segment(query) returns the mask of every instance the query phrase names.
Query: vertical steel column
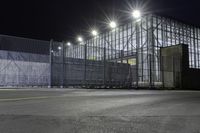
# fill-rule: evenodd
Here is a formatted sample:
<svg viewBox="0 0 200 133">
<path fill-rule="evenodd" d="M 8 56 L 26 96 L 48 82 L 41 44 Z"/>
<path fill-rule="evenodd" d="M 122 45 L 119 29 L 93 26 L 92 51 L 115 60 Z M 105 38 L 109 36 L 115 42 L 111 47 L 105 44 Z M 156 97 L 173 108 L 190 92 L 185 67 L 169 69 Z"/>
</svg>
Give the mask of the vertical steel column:
<svg viewBox="0 0 200 133">
<path fill-rule="evenodd" d="M 195 27 L 193 26 L 192 30 L 193 28 L 193 42 L 194 52 L 193 50 L 194 54 L 194 61 L 193 65 L 194 63 L 194 68 L 197 68 L 197 64 L 196 53 L 197 55 L 196 51 L 196 47 L 195 34 L 196 34 L 195 31 Z"/>
<path fill-rule="evenodd" d="M 104 65 L 103 63 L 104 69 L 103 67 L 104 72 L 104 76 L 103 83 L 104 81 L 104 86 L 106 86 L 106 48 L 104 46 L 104 59 L 103 57 L 104 61 Z"/>
<path fill-rule="evenodd" d="M 48 88 L 51 88 L 52 86 L 52 54 L 53 50 L 52 52 L 53 39 L 50 40 L 49 51 L 49 84 Z"/>
<path fill-rule="evenodd" d="M 149 70 L 150 72 L 149 63 L 149 29 L 148 16 L 146 18 L 146 43 L 147 41 L 146 46 L 146 53 L 147 51 L 146 55 L 146 59 L 147 57 L 146 62 L 146 68 L 147 72 L 146 70 L 147 74 L 147 78 L 146 76 L 147 79 L 146 79 L 148 82 L 149 83 L 150 78 L 149 77 L 150 73 Z"/>
<path fill-rule="evenodd" d="M 125 56 L 129 56 L 129 42 L 128 29 L 128 25 L 130 24 L 127 24 L 126 27 L 126 37 L 127 41 L 126 45 L 127 49 L 127 55 Z M 128 58 L 126 61 L 127 65 L 128 63 Z"/>
<path fill-rule="evenodd" d="M 156 63 L 155 64 L 156 60 L 156 55 L 155 57 L 156 53 L 154 53 L 158 51 L 155 51 L 155 46 L 156 48 L 155 44 L 154 29 L 154 18 L 152 15 L 151 22 L 151 31 L 152 29 L 151 33 L 152 35 L 151 36 L 152 40 L 151 44 L 152 42 L 152 66 L 153 64 L 152 68 L 153 66 L 152 73 L 152 86 L 153 88 L 155 84 L 153 83 L 156 81 L 155 76 L 157 76 L 156 73 L 156 65 L 155 67 Z M 168 43 L 168 40 L 167 41 Z"/>
<path fill-rule="evenodd" d="M 117 49 L 116 45 L 117 43 L 117 30 L 115 30 L 115 38 L 114 36 L 115 40 L 114 38 L 115 42 L 115 47 L 114 45 L 115 54 L 114 59 L 118 58 L 116 57 Z M 117 60 L 116 61 L 117 63 Z"/>
<path fill-rule="evenodd" d="M 173 41 L 172 30 L 172 20 L 170 18 L 170 35 L 171 47 L 173 45 Z"/>
<path fill-rule="evenodd" d="M 65 87 L 64 86 L 64 77 L 65 73 L 64 68 L 64 57 L 65 59 L 64 54 L 64 42 L 62 42 L 62 84 L 61 88 Z"/>
<path fill-rule="evenodd" d="M 150 42 L 151 46 L 150 51 L 151 49 L 150 54 L 150 86 L 151 88 L 155 85 L 153 84 L 154 80 L 154 76 L 155 70 L 154 72 L 155 68 L 154 63 L 155 65 L 154 61 L 155 55 L 154 57 L 155 52 L 154 54 L 155 50 L 154 52 L 155 47 L 154 36 L 153 19 L 153 16 L 151 16 L 150 25 L 151 23 L 150 34 L 151 32 L 150 37 Z"/>
<path fill-rule="evenodd" d="M 124 50 L 120 50 L 120 56 L 121 54 L 120 60 L 121 58 L 121 63 L 123 63 L 124 54 Z"/>
<path fill-rule="evenodd" d="M 135 23 L 136 29 L 136 87 L 138 87 L 139 77 L 139 52 L 140 38 L 139 27 L 139 23 L 137 22 Z"/>
<path fill-rule="evenodd" d="M 141 45 L 141 75 L 142 75 L 141 80 L 143 83 L 144 79 L 144 69 L 143 71 L 144 67 L 144 57 L 143 56 L 144 52 L 143 47 L 144 47 L 143 42 L 143 22 L 141 19 L 140 30 L 141 33 L 140 34 L 141 43 L 140 41 Z"/>
<path fill-rule="evenodd" d="M 200 59 L 199 56 L 200 52 L 199 54 L 199 29 L 196 28 L 196 32 L 197 46 L 197 65 L 198 63 L 197 68 L 199 68 L 200 67 L 199 60 Z"/>
<path fill-rule="evenodd" d="M 174 56 L 172 56 L 172 67 L 173 79 L 173 87 L 177 87 L 175 86 L 176 84 L 176 82 L 175 75 L 176 77 L 175 73 L 176 75 L 175 70 L 175 65 Z"/>
<path fill-rule="evenodd" d="M 84 49 L 85 52 L 84 61 L 84 83 L 86 86 L 86 74 L 87 60 L 87 42 L 84 46 L 85 51 Z"/>
<path fill-rule="evenodd" d="M 111 53 L 111 58 L 110 58 L 112 61 L 113 57 L 113 42 L 114 44 L 113 38 L 113 34 L 115 34 L 115 32 L 111 32 L 111 39 L 110 43 L 111 47 L 111 51 L 110 55 Z M 116 29 L 115 28 L 115 30 L 116 30 Z"/>
<path fill-rule="evenodd" d="M 160 51 L 159 43 L 159 39 L 158 35 L 159 33 L 158 28 L 159 30 L 158 26 L 159 27 L 158 21 L 158 17 L 157 16 L 155 17 L 156 21 L 156 29 L 155 27 L 156 33 L 155 37 L 156 43 L 156 49 L 157 47 L 156 56 L 157 58 L 156 63 L 157 67 L 156 70 L 158 75 L 156 76 L 158 76 L 157 79 L 160 83 L 161 79 L 161 55 L 158 50 L 159 49 Z"/>
</svg>

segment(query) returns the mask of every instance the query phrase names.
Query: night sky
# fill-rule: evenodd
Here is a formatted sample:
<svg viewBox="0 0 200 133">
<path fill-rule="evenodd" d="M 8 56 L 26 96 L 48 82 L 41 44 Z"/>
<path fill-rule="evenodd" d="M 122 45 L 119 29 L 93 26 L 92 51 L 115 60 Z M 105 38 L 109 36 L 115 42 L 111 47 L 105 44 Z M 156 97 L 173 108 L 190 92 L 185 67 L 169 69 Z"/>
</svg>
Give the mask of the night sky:
<svg viewBox="0 0 200 133">
<path fill-rule="evenodd" d="M 0 0 L 0 34 L 12 35 L 17 36 L 37 39 L 48 40 L 52 38 L 59 41 L 63 40 L 67 40 L 72 41 L 80 34 L 85 35 L 89 34 L 89 30 L 93 27 L 97 27 L 101 31 L 107 26 L 106 23 L 109 19 L 113 18 L 118 21 L 118 23 L 130 18 L 131 12 L 133 8 L 141 8 L 144 14 L 151 13 L 157 13 L 169 16 L 200 26 L 200 0 Z"/>
</svg>

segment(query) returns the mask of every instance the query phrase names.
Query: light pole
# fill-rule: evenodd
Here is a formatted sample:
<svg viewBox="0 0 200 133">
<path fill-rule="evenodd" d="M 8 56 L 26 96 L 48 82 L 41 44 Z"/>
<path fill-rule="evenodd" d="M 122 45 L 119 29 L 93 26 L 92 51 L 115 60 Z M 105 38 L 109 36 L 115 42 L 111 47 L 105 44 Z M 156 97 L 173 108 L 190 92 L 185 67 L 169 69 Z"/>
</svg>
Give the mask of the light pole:
<svg viewBox="0 0 200 133">
<path fill-rule="evenodd" d="M 52 48 L 53 44 L 53 39 L 50 40 L 49 51 L 49 83 L 48 88 L 51 88 L 52 86 L 52 58 L 53 60 L 52 56 L 53 52 Z"/>
<path fill-rule="evenodd" d="M 141 12 L 138 10 L 134 10 L 132 13 L 133 18 L 136 19 L 136 24 L 135 22 L 136 30 L 136 87 L 138 87 L 139 77 L 139 52 L 140 38 L 140 33 L 139 24 L 137 20 L 140 20 L 141 16 Z"/>
</svg>

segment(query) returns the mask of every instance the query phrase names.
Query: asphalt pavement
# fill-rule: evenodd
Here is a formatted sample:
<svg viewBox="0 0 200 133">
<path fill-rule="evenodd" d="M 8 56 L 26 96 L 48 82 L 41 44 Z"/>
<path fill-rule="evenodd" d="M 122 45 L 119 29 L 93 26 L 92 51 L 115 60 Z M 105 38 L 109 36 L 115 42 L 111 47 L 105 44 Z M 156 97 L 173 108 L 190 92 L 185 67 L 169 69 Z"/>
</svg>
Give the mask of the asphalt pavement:
<svg viewBox="0 0 200 133">
<path fill-rule="evenodd" d="M 0 89 L 0 133 L 200 133 L 200 91 L 178 91 L 132 90 L 102 90 L 70 89 L 38 89 L 27 89 Z"/>
</svg>

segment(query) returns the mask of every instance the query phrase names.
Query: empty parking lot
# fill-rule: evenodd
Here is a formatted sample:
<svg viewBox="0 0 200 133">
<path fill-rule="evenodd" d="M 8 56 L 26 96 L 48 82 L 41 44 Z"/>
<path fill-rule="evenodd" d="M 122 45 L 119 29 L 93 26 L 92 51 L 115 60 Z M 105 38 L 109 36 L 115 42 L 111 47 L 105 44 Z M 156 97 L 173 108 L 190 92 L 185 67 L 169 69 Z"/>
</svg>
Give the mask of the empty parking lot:
<svg viewBox="0 0 200 133">
<path fill-rule="evenodd" d="M 124 132 L 131 133 L 180 133 L 200 133 L 200 92 L 196 91 L 161 91 L 127 90 L 96 90 L 74 89 L 5 89 L 0 89 L 0 132 L 5 133 L 78 133 L 95 133 L 93 132 L 102 133 L 119 133 Z"/>
</svg>

